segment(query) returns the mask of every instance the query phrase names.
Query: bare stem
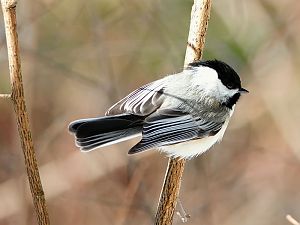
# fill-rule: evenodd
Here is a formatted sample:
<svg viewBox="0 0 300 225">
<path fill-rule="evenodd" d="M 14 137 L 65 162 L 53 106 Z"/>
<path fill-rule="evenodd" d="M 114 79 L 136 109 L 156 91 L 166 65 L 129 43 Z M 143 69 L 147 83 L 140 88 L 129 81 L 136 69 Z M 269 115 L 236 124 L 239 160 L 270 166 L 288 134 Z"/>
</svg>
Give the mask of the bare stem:
<svg viewBox="0 0 300 225">
<path fill-rule="evenodd" d="M 208 24 L 210 16 L 210 12 L 212 1 L 213 0 L 194 0 L 194 4 L 192 8 L 191 17 L 190 27 L 185 57 L 184 66 L 196 60 L 200 60 L 202 57 L 204 48 L 206 32 L 207 32 Z"/>
<path fill-rule="evenodd" d="M 162 190 L 155 220 L 155 225 L 168 225 L 172 224 L 175 208 L 177 203 L 177 199 L 179 194 L 182 175 L 184 170 L 185 160 L 176 158 L 171 158 L 169 161 L 167 170 Z M 211 4 L 211 0 L 194 0 L 194 4 L 192 8 L 191 17 L 190 27 L 185 58 L 184 67 L 193 61 L 201 59 L 204 47 L 206 31 L 207 31 L 208 23 L 210 15 Z"/>
<path fill-rule="evenodd" d="M 286 219 L 293 225 L 300 225 L 300 223 L 290 215 L 288 215 L 290 214 L 286 215 Z"/>
<path fill-rule="evenodd" d="M 184 170 L 185 160 L 183 159 L 172 159 L 172 157 L 169 161 L 164 181 L 164 183 L 160 197 L 160 201 L 158 207 L 155 222 L 156 225 L 168 225 L 172 224 L 173 217 L 175 209 L 180 188 L 182 175 Z"/>
<path fill-rule="evenodd" d="M 6 99 L 10 99 L 11 98 L 11 94 L 0 94 L 0 98 Z"/>
<path fill-rule="evenodd" d="M 18 42 L 16 11 L 17 0 L 1 0 L 1 2 L 4 20 L 7 44 L 10 75 L 12 93 L 9 96 L 11 98 L 16 116 L 19 135 L 24 156 L 28 179 L 38 222 L 39 225 L 49 225 L 50 223 L 45 200 L 44 193 L 41 182 L 36 159 L 34 150 L 33 143 L 25 101 L 21 70 L 21 65 Z M 7 95 L 3 95 L 0 97 L 9 97 Z"/>
</svg>

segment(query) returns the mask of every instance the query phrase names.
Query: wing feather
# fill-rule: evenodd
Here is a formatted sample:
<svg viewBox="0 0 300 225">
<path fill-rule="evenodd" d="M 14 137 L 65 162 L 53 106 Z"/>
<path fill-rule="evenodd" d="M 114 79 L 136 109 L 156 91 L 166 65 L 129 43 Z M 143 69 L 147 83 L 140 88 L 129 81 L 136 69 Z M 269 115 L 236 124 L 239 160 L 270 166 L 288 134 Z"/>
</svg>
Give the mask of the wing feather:
<svg viewBox="0 0 300 225">
<path fill-rule="evenodd" d="M 159 108 L 163 101 L 163 94 L 164 84 L 163 80 L 157 80 L 157 81 L 147 84 L 134 91 L 124 98 L 112 106 L 106 113 L 106 115 L 113 115 L 125 113 L 129 113 L 137 115 L 141 115 L 143 116 L 151 114 Z"/>
<path fill-rule="evenodd" d="M 162 146 L 175 144 L 186 141 L 201 138 L 212 135 L 216 134 L 221 128 L 224 122 L 215 122 L 211 121 L 209 122 L 202 118 L 195 118 L 190 114 L 182 112 L 178 110 L 164 109 L 166 110 L 159 110 L 152 115 L 151 115 L 145 120 L 142 133 L 142 140 L 136 145 L 130 149 L 129 154 L 133 154 L 139 152 L 152 148 L 162 147 Z"/>
</svg>

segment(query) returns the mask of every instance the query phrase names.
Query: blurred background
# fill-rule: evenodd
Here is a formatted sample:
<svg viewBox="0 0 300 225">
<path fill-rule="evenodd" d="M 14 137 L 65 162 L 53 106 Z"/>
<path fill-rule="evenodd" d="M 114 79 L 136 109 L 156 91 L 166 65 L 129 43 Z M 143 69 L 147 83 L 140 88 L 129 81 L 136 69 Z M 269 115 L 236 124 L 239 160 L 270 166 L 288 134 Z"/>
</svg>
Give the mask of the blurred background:
<svg viewBox="0 0 300 225">
<path fill-rule="evenodd" d="M 157 204 L 168 159 L 154 150 L 128 157 L 127 150 L 139 140 L 129 141 L 85 154 L 79 152 L 67 130 L 68 123 L 74 119 L 102 116 L 107 108 L 123 96 L 141 85 L 168 74 L 182 71 L 186 46 L 192 1 L 174 0 L 92 0 L 88 1 L 70 0 L 30 0 L 18 2 L 18 23 L 22 60 L 23 77 L 26 97 L 40 170 L 52 224 L 77 225 L 111 224 L 115 225 L 136 224 L 153 224 Z M 240 74 L 244 85 L 251 93 L 241 99 L 222 143 L 214 146 L 212 150 L 187 163 L 181 188 L 180 198 L 185 211 L 192 216 L 187 224 L 214 225 L 220 224 L 227 225 L 277 225 L 290 224 L 285 218 L 288 213 L 300 221 L 300 103 L 299 99 L 300 93 L 300 2 L 296 0 L 275 1 L 267 0 L 219 0 L 214 2 L 207 35 L 204 59 L 221 59 L 233 66 Z M 37 224 L 28 187 L 23 158 L 12 107 L 9 101 L 0 98 L 0 225 L 22 225 Z M 6 43 L 2 18 L 0 24 L 0 93 L 10 93 Z M 174 215 L 174 224 L 182 224 L 180 216 Z"/>
</svg>

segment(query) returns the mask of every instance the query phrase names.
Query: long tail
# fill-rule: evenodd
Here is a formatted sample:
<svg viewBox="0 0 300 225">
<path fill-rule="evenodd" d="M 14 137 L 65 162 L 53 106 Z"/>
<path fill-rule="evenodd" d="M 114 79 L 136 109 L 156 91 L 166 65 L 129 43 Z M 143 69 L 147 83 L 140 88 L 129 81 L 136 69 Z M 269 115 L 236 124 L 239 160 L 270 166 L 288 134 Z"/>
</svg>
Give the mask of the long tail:
<svg viewBox="0 0 300 225">
<path fill-rule="evenodd" d="M 144 117 L 127 114 L 121 114 L 123 115 L 107 116 L 98 118 L 94 118 L 77 120 L 69 124 L 69 131 L 75 134 L 76 141 L 76 145 L 83 151 L 90 151 L 96 148 L 105 146 L 113 144 L 133 138 L 139 135 L 142 131 L 142 125 Z"/>
</svg>

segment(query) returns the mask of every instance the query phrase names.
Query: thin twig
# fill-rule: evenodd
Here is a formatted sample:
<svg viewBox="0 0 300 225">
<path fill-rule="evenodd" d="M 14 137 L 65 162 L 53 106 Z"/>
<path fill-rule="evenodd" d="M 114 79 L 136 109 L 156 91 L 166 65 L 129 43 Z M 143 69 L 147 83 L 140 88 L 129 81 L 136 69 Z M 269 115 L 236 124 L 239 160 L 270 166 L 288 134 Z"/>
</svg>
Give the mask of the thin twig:
<svg viewBox="0 0 300 225">
<path fill-rule="evenodd" d="M 9 68 L 11 85 L 11 98 L 16 116 L 18 129 L 25 161 L 25 164 L 29 181 L 29 184 L 37 217 L 38 223 L 40 225 L 50 225 L 48 213 L 46 207 L 45 198 L 41 182 L 36 159 L 34 150 L 33 143 L 25 101 L 21 70 L 21 63 L 19 51 L 17 29 L 16 10 L 17 0 L 1 0 L 3 15 L 4 19 L 8 53 Z"/>
<path fill-rule="evenodd" d="M 0 98 L 6 99 L 10 99 L 11 98 L 11 94 L 0 94 Z"/>
<path fill-rule="evenodd" d="M 200 60 L 202 58 L 205 41 L 205 38 L 208 26 L 208 22 L 210 17 L 210 13 L 211 5 L 212 0 L 194 0 L 194 4 L 192 8 L 191 17 L 190 27 L 185 57 L 184 66 L 196 60 Z"/>
<path fill-rule="evenodd" d="M 179 197 L 178 196 L 178 200 L 177 200 L 179 208 L 177 212 L 177 214 L 181 219 L 183 223 L 188 222 L 188 221 L 190 217 L 191 216 L 187 213 L 186 212 L 181 202 Z"/>
<path fill-rule="evenodd" d="M 177 158 L 172 158 L 169 160 L 168 167 L 166 173 L 162 190 L 155 220 L 155 225 L 168 225 L 172 224 L 173 217 L 180 189 L 181 180 L 184 170 L 185 160 Z M 189 34 L 184 65 L 185 66 L 194 61 L 201 59 L 203 51 L 205 41 L 205 37 L 208 25 L 210 14 L 211 4 L 211 0 L 194 0 L 194 4 L 192 8 Z"/>
<path fill-rule="evenodd" d="M 290 215 L 288 215 L 290 214 L 286 215 L 286 219 L 293 225 L 300 225 L 300 223 Z"/>
<path fill-rule="evenodd" d="M 156 225 L 168 225 L 172 224 L 173 217 L 175 209 L 180 188 L 181 180 L 184 168 L 185 160 L 183 159 L 172 159 L 172 157 L 169 161 L 166 174 L 164 181 L 164 183 L 160 197 L 160 201 L 158 207 L 155 222 Z"/>
</svg>

